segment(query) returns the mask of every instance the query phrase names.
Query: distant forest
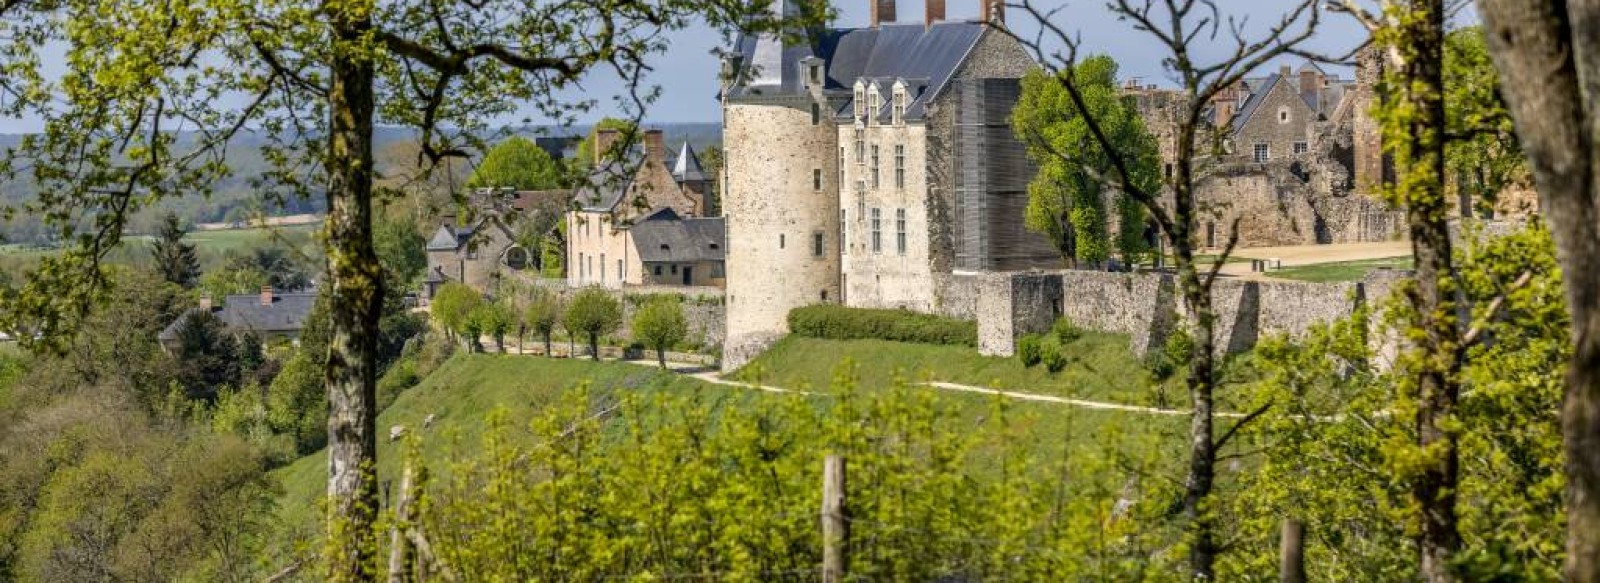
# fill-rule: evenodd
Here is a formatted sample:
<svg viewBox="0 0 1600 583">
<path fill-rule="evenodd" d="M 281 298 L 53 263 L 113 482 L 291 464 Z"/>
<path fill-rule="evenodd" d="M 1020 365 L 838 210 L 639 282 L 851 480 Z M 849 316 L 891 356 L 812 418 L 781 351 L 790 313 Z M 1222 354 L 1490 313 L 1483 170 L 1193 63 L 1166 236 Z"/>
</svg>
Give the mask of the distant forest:
<svg viewBox="0 0 1600 583">
<path fill-rule="evenodd" d="M 131 234 L 144 234 L 152 231 L 160 214 L 168 210 L 174 211 L 189 224 L 240 221 L 262 214 L 274 216 L 324 212 L 326 205 L 322 198 L 271 200 L 250 183 L 268 168 L 260 149 L 265 140 L 260 136 L 247 134 L 236 137 L 230 145 L 228 161 L 234 175 L 215 184 L 209 198 L 197 194 L 165 198 L 156 208 L 147 209 L 132 219 Z M 687 141 L 698 151 L 721 142 L 720 123 L 647 123 L 645 127 L 663 130 L 670 149 L 675 152 L 680 142 Z M 11 221 L 0 221 L 0 243 L 46 244 L 51 242 L 51 231 L 34 215 L 19 212 Z M 16 181 L 0 182 L 0 208 L 14 207 L 35 199 L 38 187 L 28 177 L 18 177 Z M 415 142 L 415 133 L 405 129 L 380 127 L 374 131 L 375 152 L 382 153 L 406 148 Z M 509 130 L 508 134 L 527 137 L 582 136 L 588 133 L 590 125 L 575 125 L 567 127 L 545 126 L 526 126 Z M 378 156 L 377 173 L 384 175 L 396 172 L 395 164 L 405 156 Z M 23 136 L 16 134 L 0 134 L 0 151 L 17 145 Z"/>
</svg>

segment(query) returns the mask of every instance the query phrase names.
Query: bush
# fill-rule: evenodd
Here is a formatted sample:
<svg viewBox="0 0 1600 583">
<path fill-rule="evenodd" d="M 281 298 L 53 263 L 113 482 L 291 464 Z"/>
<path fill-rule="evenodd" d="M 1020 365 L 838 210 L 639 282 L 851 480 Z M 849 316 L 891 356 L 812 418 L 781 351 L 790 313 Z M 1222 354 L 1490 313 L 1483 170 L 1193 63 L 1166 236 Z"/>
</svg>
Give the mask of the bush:
<svg viewBox="0 0 1600 583">
<path fill-rule="evenodd" d="M 1040 363 L 1043 355 L 1043 341 L 1042 337 L 1036 334 L 1023 335 L 1018 341 L 1017 346 L 1017 355 L 1024 366 L 1030 368 Z"/>
<path fill-rule="evenodd" d="M 1039 344 L 1040 361 L 1046 368 L 1051 374 L 1059 372 L 1065 368 L 1069 362 L 1064 346 L 1053 334 L 1042 338 Z"/>
<path fill-rule="evenodd" d="M 787 317 L 791 332 L 803 336 L 833 340 L 872 339 L 933 344 L 977 346 L 977 328 L 975 322 L 900 310 L 850 308 L 831 304 L 822 304 L 793 309 Z"/>
<path fill-rule="evenodd" d="M 1070 344 L 1082 337 L 1084 331 L 1068 319 L 1063 317 L 1055 322 L 1050 333 L 1055 336 L 1062 346 Z"/>
<path fill-rule="evenodd" d="M 1171 378 L 1189 362 L 1193 347 L 1193 342 L 1186 329 L 1180 326 L 1172 331 L 1163 346 L 1162 350 L 1148 354 L 1145 360 L 1146 367 L 1158 382 Z"/>
<path fill-rule="evenodd" d="M 688 328 L 678 297 L 666 296 L 654 300 L 641 307 L 634 316 L 632 331 L 636 342 L 657 352 L 659 367 L 666 369 L 664 352 L 687 336 Z"/>
</svg>

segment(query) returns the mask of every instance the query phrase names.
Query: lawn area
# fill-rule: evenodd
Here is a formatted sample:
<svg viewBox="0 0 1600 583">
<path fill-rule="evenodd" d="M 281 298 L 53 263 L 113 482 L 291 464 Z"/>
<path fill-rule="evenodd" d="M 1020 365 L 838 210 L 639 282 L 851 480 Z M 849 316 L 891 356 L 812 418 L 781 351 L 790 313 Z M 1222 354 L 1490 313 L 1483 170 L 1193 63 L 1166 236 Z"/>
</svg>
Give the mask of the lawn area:
<svg viewBox="0 0 1600 583">
<path fill-rule="evenodd" d="M 1140 405 L 1175 405 L 1182 393 L 1170 389 L 1164 404 L 1147 370 L 1128 348 L 1129 340 L 1125 335 L 1086 332 L 1065 348 L 1071 362 L 1062 372 L 1049 373 L 1044 366 L 1024 367 L 1018 358 L 983 357 L 972 347 L 861 340 L 838 341 L 789 336 L 739 372 L 740 378 L 787 387 L 826 387 L 843 363 L 851 362 L 862 381 L 869 385 L 888 385 L 898 376 L 914 382 L 939 381 L 1030 393 Z"/>
<path fill-rule="evenodd" d="M 717 409 L 769 407 L 805 398 L 822 407 L 830 397 L 771 393 L 717 385 L 631 363 L 557 359 L 529 356 L 485 354 L 458 354 L 416 387 L 405 392 L 378 417 L 378 477 L 380 484 L 396 480 L 401 458 L 400 445 L 385 438 L 391 426 L 403 425 L 415 433 L 429 414 L 436 416 L 424 439 L 424 455 L 434 476 L 448 472 L 448 462 L 476 450 L 490 412 L 502 408 L 514 426 L 524 426 L 540 411 L 582 382 L 588 380 L 595 405 L 614 400 L 621 392 L 691 392 L 717 405 Z M 1171 449 L 1173 455 L 1162 458 L 1178 459 L 1187 418 L 1091 410 L 1046 403 L 1014 402 L 1006 427 L 1018 432 L 1029 451 L 1041 459 L 1113 450 L 1153 452 L 1152 448 Z M 325 491 L 326 455 L 318 451 L 272 473 L 283 487 L 275 522 L 278 531 L 268 552 L 272 564 L 284 564 L 290 548 L 304 546 L 319 533 L 318 501 Z M 996 398 L 984 395 L 940 392 L 938 397 L 968 424 L 995 413 Z M 886 374 L 863 375 L 860 391 L 887 391 Z M 792 344 L 780 348 L 784 355 L 795 355 L 797 348 Z M 618 427 L 618 415 L 607 418 L 608 427 Z M 1104 477 L 1119 483 L 1127 477 L 1118 475 Z M 841 343 L 860 349 L 860 343 Z"/>
<path fill-rule="evenodd" d="M 1413 260 L 1410 256 L 1329 263 L 1288 267 L 1270 272 L 1268 276 L 1276 278 L 1319 283 L 1356 281 L 1362 279 L 1372 270 L 1381 268 L 1404 269 L 1413 269 Z"/>
</svg>

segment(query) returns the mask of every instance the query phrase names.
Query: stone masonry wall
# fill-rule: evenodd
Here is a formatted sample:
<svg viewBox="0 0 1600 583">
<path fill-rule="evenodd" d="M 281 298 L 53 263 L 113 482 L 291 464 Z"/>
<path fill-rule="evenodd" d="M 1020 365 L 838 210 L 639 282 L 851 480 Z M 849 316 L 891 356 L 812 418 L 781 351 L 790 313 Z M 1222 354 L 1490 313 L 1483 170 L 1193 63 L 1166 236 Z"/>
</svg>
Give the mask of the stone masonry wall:
<svg viewBox="0 0 1600 583">
<path fill-rule="evenodd" d="M 1172 276 L 1165 274 L 1126 274 L 1083 271 L 984 274 L 980 285 L 975 314 L 978 321 L 980 352 L 985 355 L 1006 356 L 1013 355 L 1017 336 L 1047 330 L 1058 315 L 1085 329 L 1130 335 L 1131 348 L 1138 356 L 1161 347 L 1179 321 L 1178 314 L 1190 312 L 1176 294 Z M 1213 287 L 1213 310 L 1217 317 L 1216 340 L 1219 350 L 1232 353 L 1251 349 L 1261 337 L 1272 334 L 1305 335 L 1317 322 L 1327 322 L 1352 315 L 1365 299 L 1364 283 L 1319 283 L 1219 280 Z"/>
</svg>

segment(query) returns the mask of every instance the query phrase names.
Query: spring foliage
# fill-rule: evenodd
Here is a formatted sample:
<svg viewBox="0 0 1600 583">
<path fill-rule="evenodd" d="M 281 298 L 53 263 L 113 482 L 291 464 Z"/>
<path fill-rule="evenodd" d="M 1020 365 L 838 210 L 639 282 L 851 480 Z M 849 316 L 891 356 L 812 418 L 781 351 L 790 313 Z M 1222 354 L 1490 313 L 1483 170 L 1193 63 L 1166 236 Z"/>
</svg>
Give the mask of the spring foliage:
<svg viewBox="0 0 1600 583">
<path fill-rule="evenodd" d="M 1040 171 L 1029 186 L 1029 199 L 1024 221 L 1028 228 L 1048 236 L 1068 261 L 1099 266 L 1117 254 L 1126 262 L 1136 261 L 1144 252 L 1145 212 L 1136 201 L 1105 186 L 1099 177 L 1115 174 L 1110 157 L 1093 136 L 1086 120 L 1079 114 L 1063 84 L 1043 71 L 1032 71 L 1022 79 L 1022 96 L 1012 115 L 1012 126 L 1019 139 L 1027 145 L 1029 156 L 1040 165 Z M 1106 55 L 1086 57 L 1073 68 L 1072 75 L 1092 116 L 1130 166 L 1133 182 L 1146 192 L 1158 191 L 1160 159 L 1155 138 L 1147 130 L 1134 104 L 1122 95 L 1117 85 L 1117 63 Z"/>
</svg>

